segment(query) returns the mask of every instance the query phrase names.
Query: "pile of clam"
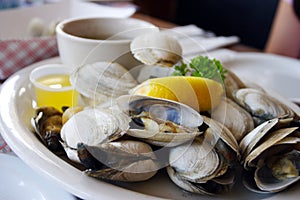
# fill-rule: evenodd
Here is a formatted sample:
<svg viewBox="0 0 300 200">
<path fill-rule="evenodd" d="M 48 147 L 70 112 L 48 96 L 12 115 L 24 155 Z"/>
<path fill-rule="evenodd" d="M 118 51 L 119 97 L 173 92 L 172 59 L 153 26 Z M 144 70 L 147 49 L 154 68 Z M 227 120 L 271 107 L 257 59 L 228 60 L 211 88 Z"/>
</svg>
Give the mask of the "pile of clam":
<svg viewBox="0 0 300 200">
<path fill-rule="evenodd" d="M 239 174 L 237 169 L 242 167 L 243 184 L 252 191 L 269 193 L 281 191 L 299 180 L 300 164 L 300 124 L 298 116 L 291 108 L 277 100 L 261 89 L 249 88 L 231 72 L 227 73 L 224 85 L 226 93 L 217 107 L 204 112 L 199 112 L 186 105 L 179 102 L 145 96 L 129 95 L 129 91 L 140 83 L 128 71 L 117 63 L 99 62 L 79 67 L 71 77 L 71 82 L 81 94 L 83 101 L 82 107 L 68 108 L 62 113 L 47 107 L 38 109 L 32 121 L 36 132 L 44 143 L 50 150 L 59 155 L 66 154 L 72 161 L 84 166 L 86 175 L 103 180 L 116 181 L 144 181 L 150 179 L 160 170 L 166 170 L 171 180 L 178 186 L 187 191 L 203 194 L 217 194 L 226 192 L 231 190 Z M 146 57 L 145 65 L 166 64 L 172 66 L 181 59 L 181 50 L 174 39 L 168 38 L 168 43 L 175 43 L 170 47 L 166 46 L 143 50 L 142 46 L 143 40 L 139 39 L 132 44 L 137 59 L 142 60 Z M 171 48 L 166 52 L 160 51 L 167 48 Z M 168 37 L 162 34 L 155 37 Z"/>
</svg>

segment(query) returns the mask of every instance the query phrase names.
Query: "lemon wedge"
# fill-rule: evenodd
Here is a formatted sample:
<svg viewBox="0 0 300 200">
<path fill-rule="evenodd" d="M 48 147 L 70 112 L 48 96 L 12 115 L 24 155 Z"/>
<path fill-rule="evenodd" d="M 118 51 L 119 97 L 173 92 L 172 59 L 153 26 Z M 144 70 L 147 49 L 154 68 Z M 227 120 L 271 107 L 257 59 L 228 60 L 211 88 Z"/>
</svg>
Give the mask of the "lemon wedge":
<svg viewBox="0 0 300 200">
<path fill-rule="evenodd" d="M 150 79 L 142 83 L 133 89 L 132 89 L 130 93 L 136 95 L 142 95 L 154 97 L 167 99 L 180 102 L 190 106 L 198 111 L 206 111 L 210 110 L 216 106 L 220 103 L 221 97 L 224 91 L 222 85 L 218 82 L 211 79 L 204 78 L 200 77 L 188 76 L 171 76 L 167 77 L 157 78 Z"/>
</svg>

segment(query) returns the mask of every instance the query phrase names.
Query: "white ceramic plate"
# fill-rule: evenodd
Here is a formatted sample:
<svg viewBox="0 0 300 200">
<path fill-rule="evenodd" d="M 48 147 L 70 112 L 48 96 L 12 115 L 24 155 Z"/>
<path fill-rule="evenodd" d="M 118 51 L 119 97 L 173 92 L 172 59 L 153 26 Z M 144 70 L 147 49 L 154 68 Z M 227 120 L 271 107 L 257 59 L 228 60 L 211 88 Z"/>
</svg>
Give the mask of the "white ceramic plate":
<svg viewBox="0 0 300 200">
<path fill-rule="evenodd" d="M 61 188 L 57 186 L 53 180 L 46 179 L 46 178 L 38 174 L 25 164 L 18 157 L 11 155 L 0 153 L 0 163 L 1 161 L 0 170 L 1 183 L 0 192 L 0 199 L 14 200 L 21 199 L 49 200 L 58 199 L 71 200 L 75 200 L 75 197 Z"/>
<path fill-rule="evenodd" d="M 162 199 L 160 198 L 174 199 L 199 200 L 208 198 L 207 196 L 188 193 L 183 191 L 173 184 L 164 172 L 160 172 L 151 180 L 139 183 L 129 184 L 123 184 L 122 187 L 114 185 L 88 177 L 81 172 L 53 154 L 36 138 L 32 132 L 30 124 L 30 119 L 34 114 L 32 107 L 33 91 L 29 84 L 28 76 L 31 70 L 39 65 L 49 63 L 58 63 L 61 61 L 57 58 L 53 58 L 30 66 L 21 70 L 12 76 L 4 83 L 0 93 L 0 130 L 4 138 L 8 144 L 21 159 L 35 170 L 54 180 L 57 184 L 61 186 L 66 190 L 75 195 L 84 199 L 120 199 L 124 200 L 129 199 Z M 270 199 L 275 200 L 286 199 L 298 199 L 300 192 L 300 182 L 293 187 L 278 194 L 272 195 L 264 195 L 251 192 L 244 188 L 241 183 L 237 183 L 231 192 L 219 197 L 210 197 L 213 199 Z"/>
<path fill-rule="evenodd" d="M 272 90 L 281 95 L 299 104 L 300 104 L 300 91 L 299 87 L 300 83 L 300 60 L 289 58 L 287 57 L 261 53 L 237 53 L 235 57 L 231 60 L 224 63 L 224 65 L 230 69 L 238 75 L 243 80 L 247 80 L 256 84 L 268 90 Z"/>
</svg>

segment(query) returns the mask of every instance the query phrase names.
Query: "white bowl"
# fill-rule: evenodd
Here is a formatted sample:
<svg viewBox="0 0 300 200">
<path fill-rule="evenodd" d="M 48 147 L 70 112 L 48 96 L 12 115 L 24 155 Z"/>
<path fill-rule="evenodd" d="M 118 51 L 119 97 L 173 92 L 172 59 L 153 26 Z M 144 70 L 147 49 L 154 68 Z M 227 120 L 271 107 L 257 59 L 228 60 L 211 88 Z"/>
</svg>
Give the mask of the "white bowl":
<svg viewBox="0 0 300 200">
<path fill-rule="evenodd" d="M 159 32 L 158 28 L 152 24 L 142 20 L 130 18 L 79 18 L 75 19 L 70 19 L 63 21 L 57 25 L 56 30 L 59 54 L 63 63 L 72 67 L 76 67 L 87 63 L 91 63 L 99 61 L 104 61 L 117 62 L 127 68 L 129 69 L 141 63 L 134 59 L 130 51 L 130 43 L 132 39 L 140 35 L 151 32 Z"/>
</svg>

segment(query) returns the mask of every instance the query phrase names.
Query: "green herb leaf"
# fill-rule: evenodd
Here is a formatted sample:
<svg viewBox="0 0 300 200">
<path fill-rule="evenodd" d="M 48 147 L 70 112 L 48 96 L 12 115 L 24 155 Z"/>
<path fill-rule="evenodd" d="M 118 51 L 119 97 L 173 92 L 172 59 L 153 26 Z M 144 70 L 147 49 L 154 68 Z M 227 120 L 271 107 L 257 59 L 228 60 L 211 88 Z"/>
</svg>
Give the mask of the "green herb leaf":
<svg viewBox="0 0 300 200">
<path fill-rule="evenodd" d="M 184 76 L 188 75 L 202 77 L 217 80 L 219 80 L 221 76 L 222 81 L 224 81 L 227 70 L 224 69 L 220 61 L 215 59 L 209 59 L 209 57 L 205 56 L 206 57 L 200 56 L 196 56 L 198 57 L 193 58 L 190 63 L 189 66 L 183 62 L 181 66 L 175 66 L 173 75 L 179 75 Z"/>
<path fill-rule="evenodd" d="M 182 64 L 181 66 L 175 66 L 175 72 L 174 70 L 173 75 L 178 76 L 185 76 L 188 72 L 189 70 L 187 64 L 183 63 Z"/>
</svg>

